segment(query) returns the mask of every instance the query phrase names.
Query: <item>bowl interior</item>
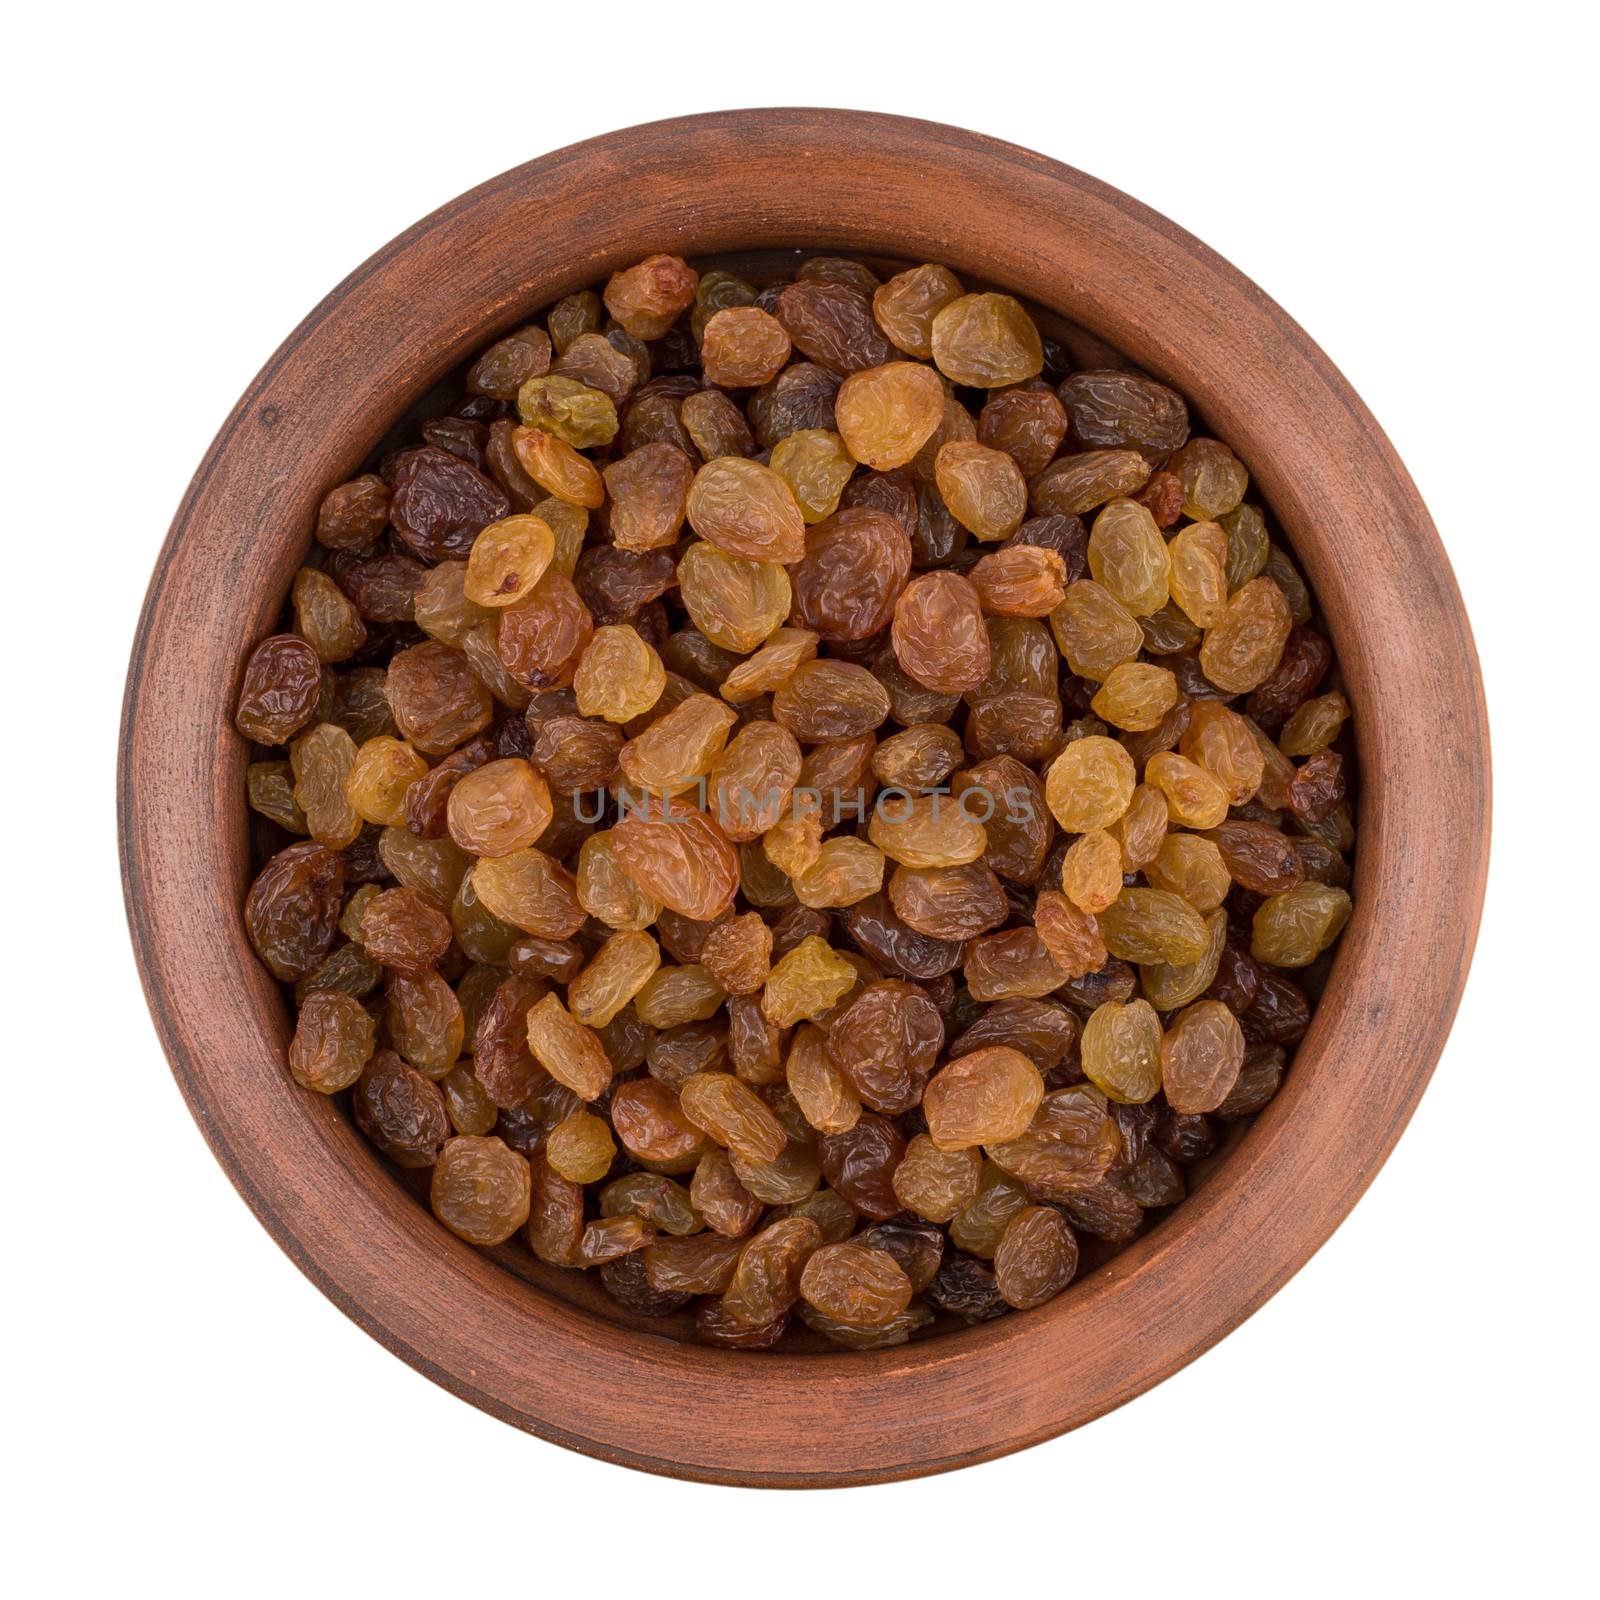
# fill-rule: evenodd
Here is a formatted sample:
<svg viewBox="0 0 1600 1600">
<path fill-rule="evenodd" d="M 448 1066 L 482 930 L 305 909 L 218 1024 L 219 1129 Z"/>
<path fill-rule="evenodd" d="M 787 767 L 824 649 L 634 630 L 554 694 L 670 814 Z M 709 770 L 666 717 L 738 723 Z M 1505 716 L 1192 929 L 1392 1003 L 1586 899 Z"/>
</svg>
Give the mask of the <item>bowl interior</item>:
<svg viewBox="0 0 1600 1600">
<path fill-rule="evenodd" d="M 664 1318 L 647 1318 L 629 1311 L 602 1289 L 596 1273 L 567 1271 L 539 1261 L 518 1237 L 484 1253 L 536 1295 L 548 1296 L 612 1324 L 650 1336 L 695 1344 L 692 1316 L 687 1310 Z M 690 260 L 701 273 L 716 268 L 731 272 L 760 287 L 790 278 L 805 259 L 821 253 L 852 255 L 886 278 L 917 263 L 897 257 L 835 249 L 826 252 L 800 246 L 721 252 Z M 466 363 L 456 362 L 385 427 L 358 468 L 371 471 L 387 453 L 414 441 L 418 423 L 447 412 L 465 396 Z M 1135 366 L 1117 350 L 1061 313 L 1031 301 L 1027 306 L 1043 333 L 1066 349 L 1073 369 Z M 1170 1208 L 1152 1212 L 1133 1240 L 1115 1244 L 1081 1233 L 1079 1274 L 1064 1296 L 1028 1316 L 1070 1314 L 1072 1292 L 1172 1214 Z M 1222 1141 L 1214 1154 L 1185 1168 L 1190 1194 L 1202 1189 L 1225 1165 L 1256 1119 L 1224 1125 Z M 373 1181 L 394 1183 L 426 1214 L 429 1210 L 426 1175 L 394 1167 L 372 1153 Z M 786 1351 L 849 1357 L 856 1354 L 795 1322 L 782 1342 Z M 951 1337 L 974 1338 L 985 1331 L 943 1314 L 914 1341 Z M 283 846 L 289 838 L 247 812 L 247 819 L 256 831 L 254 857 Z M 548 303 L 518 305 L 502 324 L 489 332 L 485 343 L 544 313 Z M 1332 961 L 1323 960 L 1300 976 L 1314 1000 L 1320 997 Z M 1268 514 L 1276 542 L 1293 545 L 1254 489 L 1248 497 Z M 965 286 L 973 290 L 1012 290 L 1012 285 L 967 277 Z M 324 1114 L 329 1102 L 307 1095 L 307 1114 Z M 1349 762 L 1352 810 L 1359 809 L 1355 762 Z M 293 1031 L 292 1011 L 282 990 L 283 1029 Z M 1209 432 L 1204 416 L 1194 413 L 1192 434 Z M 1333 638 L 1337 660 L 1328 687 L 1338 684 L 1338 638 Z M 448 1245 L 464 1252 L 473 1248 L 451 1237 Z M 343 1095 L 334 1104 L 349 1118 Z M 309 534 L 302 544 L 302 556 L 312 547 Z"/>
</svg>

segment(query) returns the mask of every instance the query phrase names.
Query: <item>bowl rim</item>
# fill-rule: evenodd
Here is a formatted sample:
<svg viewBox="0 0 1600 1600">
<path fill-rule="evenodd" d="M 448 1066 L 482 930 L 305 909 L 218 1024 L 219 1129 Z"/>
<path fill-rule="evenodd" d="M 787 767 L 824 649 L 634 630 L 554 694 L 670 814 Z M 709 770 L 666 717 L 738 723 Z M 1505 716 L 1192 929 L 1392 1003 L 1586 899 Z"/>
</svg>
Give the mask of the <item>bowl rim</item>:
<svg viewBox="0 0 1600 1600">
<path fill-rule="evenodd" d="M 1481 912 L 1489 844 L 1490 776 L 1486 707 L 1469 625 L 1437 532 L 1391 445 L 1332 363 L 1271 299 L 1199 241 L 1127 195 L 1040 154 L 959 128 L 868 112 L 779 108 L 711 113 L 626 128 L 525 163 L 456 198 L 381 248 L 310 312 L 246 390 L 197 469 L 159 555 L 132 648 L 119 748 L 118 821 L 124 891 L 135 954 L 155 1025 L 185 1099 L 224 1170 L 273 1237 L 331 1300 L 394 1353 L 460 1397 L 538 1436 L 611 1462 L 702 1481 L 790 1488 L 907 1478 L 986 1460 L 1067 1431 L 1135 1397 L 1209 1348 L 1281 1287 L 1338 1226 L 1394 1147 L 1431 1075 L 1463 990 Z M 394 1183 L 372 1181 L 379 1162 L 328 1103 L 297 1090 L 282 1068 L 286 1009 L 238 926 L 248 856 L 240 794 L 246 752 L 230 727 L 244 644 L 269 630 L 324 489 L 352 471 L 395 417 L 473 350 L 543 305 L 656 248 L 692 256 L 793 244 L 944 261 L 1069 317 L 1181 392 L 1247 462 L 1318 596 L 1347 679 L 1363 783 L 1352 919 L 1293 1072 L 1220 1171 L 1173 1214 L 1052 1306 L 955 1335 L 887 1350 L 822 1355 L 712 1351 L 610 1323 L 528 1285 L 446 1233 Z"/>
</svg>

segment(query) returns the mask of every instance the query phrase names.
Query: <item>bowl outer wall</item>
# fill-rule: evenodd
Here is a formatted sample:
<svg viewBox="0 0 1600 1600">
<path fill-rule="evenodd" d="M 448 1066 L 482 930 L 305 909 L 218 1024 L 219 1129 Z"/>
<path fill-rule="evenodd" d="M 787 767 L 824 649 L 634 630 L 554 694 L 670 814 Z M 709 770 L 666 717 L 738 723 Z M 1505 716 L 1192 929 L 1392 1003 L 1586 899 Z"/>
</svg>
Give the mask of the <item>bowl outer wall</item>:
<svg viewBox="0 0 1600 1600">
<path fill-rule="evenodd" d="M 398 237 L 333 290 L 274 355 L 221 429 L 180 506 L 156 567 L 135 641 L 125 700 L 118 801 L 125 894 L 136 953 L 154 1019 L 189 1107 L 229 1176 L 278 1243 L 332 1300 L 398 1356 L 485 1411 L 561 1445 L 636 1468 L 738 1485 L 827 1486 L 907 1477 L 981 1461 L 1064 1432 L 1138 1395 L 1208 1348 L 1278 1289 L 1328 1237 L 1365 1189 L 1408 1121 L 1448 1034 L 1475 941 L 1487 865 L 1490 793 L 1486 714 L 1471 633 L 1447 560 L 1424 506 L 1383 433 L 1327 358 L 1267 296 L 1193 237 L 1124 194 L 1033 152 L 957 128 L 865 113 L 798 109 L 716 113 L 628 129 L 544 156 L 473 189 Z M 290 1026 L 280 992 L 249 949 L 239 915 L 250 866 L 242 788 L 247 749 L 230 728 L 246 643 L 270 632 L 326 488 L 350 475 L 404 408 L 476 349 L 553 300 L 656 250 L 688 255 L 797 244 L 942 261 L 1073 319 L 1182 392 L 1247 463 L 1319 598 L 1344 671 L 1362 774 L 1354 913 L 1294 1071 L 1219 1172 L 1160 1225 L 1048 1308 L 950 1336 L 872 1353 L 739 1355 L 619 1327 L 528 1285 L 453 1238 L 395 1184 L 336 1107 L 295 1087 L 282 1063 Z"/>
</svg>

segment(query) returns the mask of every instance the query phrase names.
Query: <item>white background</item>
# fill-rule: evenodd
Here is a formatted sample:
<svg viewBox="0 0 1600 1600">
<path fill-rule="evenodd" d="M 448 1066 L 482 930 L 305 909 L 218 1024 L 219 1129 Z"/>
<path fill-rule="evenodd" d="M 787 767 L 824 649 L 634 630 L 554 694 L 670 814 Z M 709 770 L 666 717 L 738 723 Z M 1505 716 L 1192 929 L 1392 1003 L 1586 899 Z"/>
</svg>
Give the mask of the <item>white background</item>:
<svg viewBox="0 0 1600 1600">
<path fill-rule="evenodd" d="M 4 557 L 6 1063 L 13 1158 L 5 1167 L 7 1556 L 19 1595 L 151 1582 L 167 1593 L 477 1589 L 608 1592 L 637 1584 L 776 1596 L 987 1587 L 1086 1594 L 1572 1590 L 1586 1569 L 1593 1494 L 1593 1327 L 1595 699 L 1594 612 L 1597 518 L 1591 91 L 1577 6 L 1038 6 L 784 3 L 764 6 L 516 6 L 31 7 L 8 22 Z M 1294 1282 L 1212 1354 L 1121 1412 L 1020 1456 L 934 1480 L 803 1497 L 651 1480 L 556 1450 L 478 1414 L 393 1359 L 325 1302 L 266 1237 L 209 1156 L 168 1074 L 137 985 L 120 904 L 112 812 L 117 713 L 136 610 L 167 522 L 213 431 L 280 338 L 346 272 L 414 220 L 472 184 L 548 149 L 631 122 L 730 105 L 810 103 L 890 110 L 960 122 L 1063 158 L 1144 199 L 1217 247 L 1312 331 L 1387 429 L 1432 507 L 1477 626 L 1497 753 L 1496 858 L 1475 972 L 1451 1043 L 1411 1129 L 1353 1217 Z"/>
</svg>

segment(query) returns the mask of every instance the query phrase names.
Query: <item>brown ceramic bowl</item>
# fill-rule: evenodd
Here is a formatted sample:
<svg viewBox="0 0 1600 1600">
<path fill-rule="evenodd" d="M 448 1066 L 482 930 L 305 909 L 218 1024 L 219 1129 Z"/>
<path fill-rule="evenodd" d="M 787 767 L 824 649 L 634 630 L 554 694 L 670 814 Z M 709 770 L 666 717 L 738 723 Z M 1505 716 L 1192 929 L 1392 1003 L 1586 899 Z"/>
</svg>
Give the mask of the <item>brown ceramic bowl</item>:
<svg viewBox="0 0 1600 1600">
<path fill-rule="evenodd" d="M 267 1229 L 321 1289 L 388 1348 L 461 1397 L 539 1436 L 617 1463 L 692 1478 L 749 1485 L 840 1485 L 918 1475 L 984 1460 L 1068 1430 L 1139 1394 L 1200 1354 L 1264 1302 L 1331 1235 L 1385 1159 L 1421 1096 L 1454 1016 L 1478 925 L 1488 845 L 1489 755 L 1482 691 L 1466 616 L 1437 534 L 1404 469 L 1364 406 L 1314 343 L 1254 285 L 1175 225 L 1099 182 L 1029 151 L 950 127 L 858 113 L 771 109 L 711 115 L 635 128 L 554 153 L 492 180 L 419 223 L 351 275 L 286 340 L 227 420 L 190 486 L 160 557 L 132 651 L 118 800 L 127 908 L 149 1002 L 179 1084 L 219 1160 Z M 396 419 L 472 352 L 556 299 L 656 249 L 696 258 L 795 246 L 945 263 L 1071 320 L 1056 329 L 1092 353 L 1097 338 L 1179 390 L 1246 462 L 1317 594 L 1347 681 L 1362 776 L 1352 919 L 1286 1086 L 1193 1195 L 1131 1246 L 1044 1309 L 879 1352 L 737 1354 L 699 1347 L 634 1324 L 581 1276 L 471 1249 L 447 1233 L 383 1165 L 334 1103 L 296 1088 L 283 1066 L 290 1025 L 283 996 L 246 945 L 239 912 L 250 868 L 242 782 L 248 751 L 229 723 L 246 644 L 271 631 L 324 491 L 357 469 Z"/>
</svg>

